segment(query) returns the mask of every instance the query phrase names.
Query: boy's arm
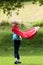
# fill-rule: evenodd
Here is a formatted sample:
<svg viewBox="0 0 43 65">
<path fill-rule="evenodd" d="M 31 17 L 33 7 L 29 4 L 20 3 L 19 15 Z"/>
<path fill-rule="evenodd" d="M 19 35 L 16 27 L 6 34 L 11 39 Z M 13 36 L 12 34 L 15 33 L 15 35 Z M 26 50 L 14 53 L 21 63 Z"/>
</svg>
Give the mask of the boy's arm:
<svg viewBox="0 0 43 65">
<path fill-rule="evenodd" d="M 12 32 L 13 32 L 20 36 L 25 38 L 26 35 L 23 33 L 25 32 L 23 32 L 16 26 L 12 28 Z"/>
</svg>

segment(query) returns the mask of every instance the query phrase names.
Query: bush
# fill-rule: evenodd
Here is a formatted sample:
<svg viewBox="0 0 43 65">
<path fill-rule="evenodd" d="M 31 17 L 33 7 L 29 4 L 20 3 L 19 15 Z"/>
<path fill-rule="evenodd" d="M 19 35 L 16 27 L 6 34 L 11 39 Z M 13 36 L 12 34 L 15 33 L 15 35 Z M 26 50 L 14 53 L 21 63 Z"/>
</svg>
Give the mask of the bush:
<svg viewBox="0 0 43 65">
<path fill-rule="evenodd" d="M 10 23 L 6 21 L 2 21 L 0 25 L 0 29 L 2 30 L 9 29 L 10 28 L 11 30 L 11 26 Z"/>
<path fill-rule="evenodd" d="M 12 39 L 12 35 L 11 31 L 1 31 L 0 34 L 0 45 L 6 45 L 6 47 L 8 43 L 11 44 L 12 42 L 11 43 Z"/>
<path fill-rule="evenodd" d="M 31 27 L 38 26 L 42 27 L 43 25 L 43 20 L 38 21 L 28 22 L 28 25 Z"/>
<path fill-rule="evenodd" d="M 43 20 L 39 21 L 29 22 L 29 20 L 26 24 L 26 25 L 22 23 L 21 26 L 21 30 L 23 31 L 27 29 L 28 28 L 35 27 L 33 26 L 38 26 L 42 27 L 43 25 Z M 3 21 L 2 22 L 0 26 L 0 29 L 3 30 L 11 30 L 11 26 L 10 23 Z"/>
<path fill-rule="evenodd" d="M 33 26 L 41 26 L 42 28 L 43 24 L 43 20 L 39 21 L 33 22 Z"/>
</svg>

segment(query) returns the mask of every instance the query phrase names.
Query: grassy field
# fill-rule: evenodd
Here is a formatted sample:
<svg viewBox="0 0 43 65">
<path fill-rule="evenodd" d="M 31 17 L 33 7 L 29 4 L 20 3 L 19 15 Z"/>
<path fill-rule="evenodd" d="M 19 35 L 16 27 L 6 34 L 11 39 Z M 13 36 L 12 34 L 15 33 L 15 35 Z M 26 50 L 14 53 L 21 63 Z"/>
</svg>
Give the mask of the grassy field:
<svg viewBox="0 0 43 65">
<path fill-rule="evenodd" d="M 23 39 L 21 45 L 20 49 L 20 53 L 22 64 L 20 65 L 43 65 L 43 20 L 42 20 L 43 18 L 43 6 L 39 6 L 39 4 L 34 4 L 34 5 L 31 3 L 27 3 L 29 2 L 25 3 L 24 4 L 24 8 L 21 8 L 19 12 L 19 15 L 16 15 L 15 12 L 17 11 L 13 11 L 12 14 L 12 18 L 20 18 L 24 24 L 25 22 L 26 24 L 24 28 L 22 25 L 21 29 L 24 30 L 26 29 L 26 25 L 28 29 L 29 26 L 29 28 L 35 26 L 41 26 L 40 30 L 39 31 L 36 36 L 32 39 L 31 40 Z M 14 59 L 15 61 L 13 52 L 14 48 L 13 45 L 12 36 L 11 27 L 6 25 L 5 23 L 4 26 L 0 26 L 0 65 L 14 65 Z M 5 13 L 4 15 L 2 11 L 0 11 L 0 23 L 2 20 L 6 20 L 4 21 L 8 20 L 9 22 L 9 20 L 6 15 Z M 35 22 L 30 22 L 30 21 L 34 21 Z M 41 20 L 41 21 L 37 21 L 40 20 Z M 10 19 L 11 19 L 11 18 L 10 17 Z"/>
<path fill-rule="evenodd" d="M 22 40 L 21 47 L 20 47 L 20 55 L 21 55 L 22 64 L 21 65 L 43 65 L 43 27 L 40 28 L 39 32 L 37 33 L 37 35 L 35 36 L 35 38 L 33 38 L 32 40 L 27 40 L 27 39 L 24 39 Z M 9 30 L 8 32 L 5 30 L 4 31 L 1 30 L 0 32 L 0 65 L 16 65 L 14 64 L 14 60 L 15 60 L 13 55 L 13 50 L 15 49 L 13 48 L 13 41 L 11 40 L 12 39 L 12 33 Z M 8 33 L 9 32 L 9 33 Z"/>
</svg>

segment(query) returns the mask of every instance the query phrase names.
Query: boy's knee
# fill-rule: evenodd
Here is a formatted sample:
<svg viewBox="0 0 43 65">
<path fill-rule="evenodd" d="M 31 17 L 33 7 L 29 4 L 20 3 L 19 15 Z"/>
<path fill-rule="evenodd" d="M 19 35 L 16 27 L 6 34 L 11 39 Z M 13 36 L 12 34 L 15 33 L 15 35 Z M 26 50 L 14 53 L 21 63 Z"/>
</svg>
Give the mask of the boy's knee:
<svg viewBox="0 0 43 65">
<path fill-rule="evenodd" d="M 13 51 L 16 53 L 18 53 L 18 50 Z"/>
</svg>

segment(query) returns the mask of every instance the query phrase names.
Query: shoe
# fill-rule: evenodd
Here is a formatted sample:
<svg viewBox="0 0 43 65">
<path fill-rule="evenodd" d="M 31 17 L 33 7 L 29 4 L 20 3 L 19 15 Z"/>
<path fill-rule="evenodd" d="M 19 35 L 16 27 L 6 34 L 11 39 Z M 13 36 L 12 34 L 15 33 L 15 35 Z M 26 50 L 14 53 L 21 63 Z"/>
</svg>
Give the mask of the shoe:
<svg viewBox="0 0 43 65">
<path fill-rule="evenodd" d="M 23 62 L 19 61 L 17 62 L 20 64 Z"/>
<path fill-rule="evenodd" d="M 21 64 L 21 62 L 20 61 L 16 61 L 13 63 L 17 64 Z"/>
<path fill-rule="evenodd" d="M 16 64 L 18 64 L 18 61 L 13 62 Z"/>
</svg>

